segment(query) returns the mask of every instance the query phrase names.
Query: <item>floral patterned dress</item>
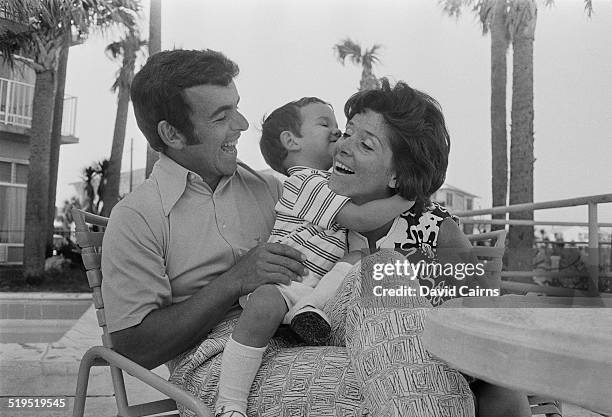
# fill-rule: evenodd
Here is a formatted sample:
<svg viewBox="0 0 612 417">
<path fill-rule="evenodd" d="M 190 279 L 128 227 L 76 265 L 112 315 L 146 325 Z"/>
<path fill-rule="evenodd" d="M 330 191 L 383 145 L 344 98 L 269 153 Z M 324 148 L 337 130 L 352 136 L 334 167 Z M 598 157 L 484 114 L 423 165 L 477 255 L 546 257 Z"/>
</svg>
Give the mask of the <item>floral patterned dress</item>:
<svg viewBox="0 0 612 417">
<path fill-rule="evenodd" d="M 413 265 L 422 262 L 429 264 L 434 264 L 440 262 L 437 255 L 439 233 L 442 222 L 448 218 L 453 219 L 458 225 L 460 220 L 439 203 L 431 203 L 419 217 L 411 209 L 396 218 L 388 233 L 376 242 L 376 249 L 393 249 L 406 257 Z M 425 286 L 431 289 L 441 289 L 449 286 L 448 278 L 436 273 L 432 268 L 427 270 L 423 268 L 427 273 L 419 275 L 418 279 L 421 286 Z M 366 238 L 354 232 L 350 232 L 348 238 L 349 251 L 356 250 L 368 247 Z M 428 291 L 426 297 L 434 307 L 453 297 L 443 295 L 430 295 L 436 291 Z"/>
</svg>

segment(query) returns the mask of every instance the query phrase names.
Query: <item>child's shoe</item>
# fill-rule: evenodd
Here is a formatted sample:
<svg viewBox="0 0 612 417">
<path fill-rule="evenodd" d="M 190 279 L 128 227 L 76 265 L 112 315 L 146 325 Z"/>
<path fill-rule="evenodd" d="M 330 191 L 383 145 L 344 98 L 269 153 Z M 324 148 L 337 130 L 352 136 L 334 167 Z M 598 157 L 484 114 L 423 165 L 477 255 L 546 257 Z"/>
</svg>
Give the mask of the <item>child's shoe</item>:
<svg viewBox="0 0 612 417">
<path fill-rule="evenodd" d="M 236 410 L 232 409 L 227 409 L 226 407 L 222 407 L 215 415 L 215 417 L 246 417 L 246 414 L 241 411 Z"/>
<path fill-rule="evenodd" d="M 294 317 L 292 318 L 290 326 L 292 330 L 306 342 L 307 344 L 316 346 L 325 345 L 329 339 L 331 334 L 331 329 L 330 320 L 323 311 L 311 306 L 305 306 L 298 310 Z"/>
</svg>

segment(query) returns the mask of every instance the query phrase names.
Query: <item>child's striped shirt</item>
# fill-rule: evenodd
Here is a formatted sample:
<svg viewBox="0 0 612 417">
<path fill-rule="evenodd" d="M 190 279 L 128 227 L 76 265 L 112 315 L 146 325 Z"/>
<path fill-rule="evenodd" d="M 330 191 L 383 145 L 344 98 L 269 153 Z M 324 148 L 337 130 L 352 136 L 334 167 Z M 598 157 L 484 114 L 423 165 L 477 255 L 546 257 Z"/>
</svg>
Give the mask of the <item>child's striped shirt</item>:
<svg viewBox="0 0 612 417">
<path fill-rule="evenodd" d="M 346 229 L 339 226 L 335 221 L 335 217 L 342 208 L 350 199 L 335 193 L 329 189 L 328 184 L 330 172 L 298 166 L 288 170 L 290 176 L 284 182 L 281 198 L 276 205 L 276 220 L 269 241 L 284 243 L 299 250 L 306 255 L 307 259 L 304 264 L 318 280 L 330 270 L 333 266 L 344 254 L 346 247 Z"/>
</svg>

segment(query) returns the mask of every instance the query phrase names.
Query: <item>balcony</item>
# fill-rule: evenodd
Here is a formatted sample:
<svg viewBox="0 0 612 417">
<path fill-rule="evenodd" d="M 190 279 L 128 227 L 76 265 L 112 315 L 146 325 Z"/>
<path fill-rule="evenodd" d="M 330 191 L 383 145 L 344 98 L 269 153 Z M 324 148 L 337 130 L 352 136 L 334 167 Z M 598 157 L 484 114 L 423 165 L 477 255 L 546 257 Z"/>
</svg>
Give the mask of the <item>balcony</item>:
<svg viewBox="0 0 612 417">
<path fill-rule="evenodd" d="M 32 119 L 34 89 L 34 85 L 20 82 L 3 78 L 0 78 L 0 127 L 17 133 L 26 134 L 26 130 L 31 127 Z M 74 136 L 75 128 L 77 103 L 78 101 L 77 97 L 71 96 L 65 96 L 64 103 L 61 136 L 62 134 L 62 143 L 77 143 L 78 139 Z"/>
</svg>

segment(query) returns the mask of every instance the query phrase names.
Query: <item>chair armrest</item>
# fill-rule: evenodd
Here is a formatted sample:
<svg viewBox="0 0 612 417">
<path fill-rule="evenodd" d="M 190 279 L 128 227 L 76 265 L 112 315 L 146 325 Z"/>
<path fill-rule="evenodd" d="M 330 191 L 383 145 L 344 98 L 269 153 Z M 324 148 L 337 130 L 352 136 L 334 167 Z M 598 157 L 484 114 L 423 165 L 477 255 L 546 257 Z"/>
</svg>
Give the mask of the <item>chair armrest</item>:
<svg viewBox="0 0 612 417">
<path fill-rule="evenodd" d="M 96 346 L 89 349 L 85 354 L 82 360 L 89 360 L 95 357 L 100 357 L 107 361 L 110 365 L 116 366 L 136 378 L 166 395 L 187 408 L 195 412 L 198 417 L 213 417 L 214 415 L 204 403 L 189 393 L 172 384 L 154 373 L 122 355 L 106 347 L 100 346 Z"/>
</svg>

